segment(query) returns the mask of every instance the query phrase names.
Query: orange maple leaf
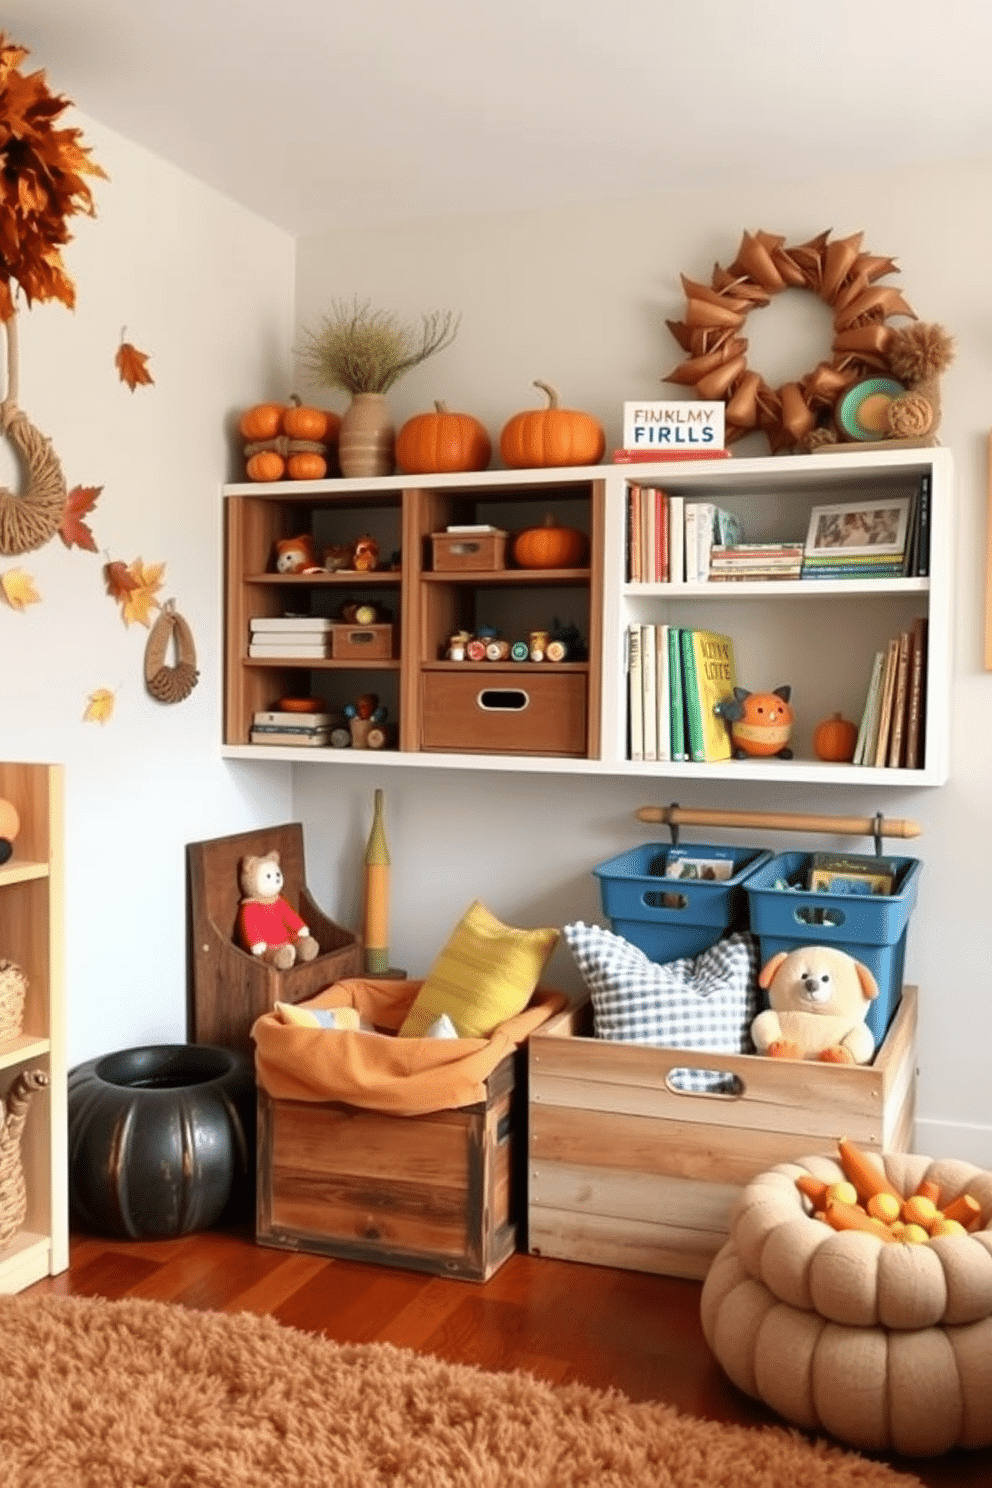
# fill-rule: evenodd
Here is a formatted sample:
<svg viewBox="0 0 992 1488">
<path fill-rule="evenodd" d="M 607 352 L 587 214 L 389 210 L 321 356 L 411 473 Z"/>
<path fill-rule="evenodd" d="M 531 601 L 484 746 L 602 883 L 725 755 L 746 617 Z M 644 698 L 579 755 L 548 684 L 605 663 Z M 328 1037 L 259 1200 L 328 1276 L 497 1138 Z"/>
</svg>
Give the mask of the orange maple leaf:
<svg viewBox="0 0 992 1488">
<path fill-rule="evenodd" d="M 104 724 L 112 718 L 115 704 L 115 695 L 113 691 L 107 688 L 98 688 L 88 696 L 86 708 L 83 715 L 83 721 Z"/>
<path fill-rule="evenodd" d="M 162 585 L 165 568 L 164 563 L 146 565 L 140 557 L 130 565 L 129 573 L 134 585 L 121 597 L 121 612 L 124 623 L 128 626 L 136 622 L 150 627 L 152 611 L 161 607 L 161 603 L 155 596 Z"/>
<path fill-rule="evenodd" d="M 23 569 L 15 568 L 4 572 L 0 577 L 0 595 L 11 608 L 22 611 L 29 605 L 40 602 L 41 597 L 35 589 L 33 577 Z"/>
<path fill-rule="evenodd" d="M 155 381 L 147 369 L 148 354 L 137 349 L 132 343 L 122 340 L 115 357 L 115 363 L 118 369 L 120 379 L 128 385 L 133 392 L 138 384 L 151 384 Z"/>
<path fill-rule="evenodd" d="M 137 581 L 126 564 L 119 560 L 109 562 L 104 566 L 103 573 L 108 594 L 116 601 L 123 602 L 129 593 L 137 587 Z"/>
<path fill-rule="evenodd" d="M 82 520 L 83 516 L 93 510 L 97 499 L 102 491 L 102 487 L 85 487 L 76 485 L 68 494 L 59 533 L 63 543 L 68 547 L 76 546 L 91 551 L 98 551 L 90 527 Z"/>
</svg>

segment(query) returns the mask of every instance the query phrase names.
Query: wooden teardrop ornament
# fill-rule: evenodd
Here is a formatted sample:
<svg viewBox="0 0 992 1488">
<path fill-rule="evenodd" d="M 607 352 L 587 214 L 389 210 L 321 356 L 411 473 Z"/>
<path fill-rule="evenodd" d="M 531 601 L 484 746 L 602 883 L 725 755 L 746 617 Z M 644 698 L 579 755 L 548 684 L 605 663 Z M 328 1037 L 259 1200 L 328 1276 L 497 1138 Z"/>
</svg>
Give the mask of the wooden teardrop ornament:
<svg viewBox="0 0 992 1488">
<path fill-rule="evenodd" d="M 175 609 L 174 601 L 169 599 L 152 629 L 147 642 L 144 665 L 146 686 L 150 694 L 162 703 L 177 703 L 187 698 L 199 680 L 194 640 L 189 625 Z M 170 644 L 174 646 L 175 662 L 171 665 L 165 663 Z"/>
<path fill-rule="evenodd" d="M 49 440 L 34 427 L 17 405 L 18 355 L 15 315 L 4 323 L 7 345 L 7 392 L 0 405 L 0 434 L 10 442 L 26 475 L 26 487 L 22 494 L 0 486 L 0 555 L 16 555 L 39 549 L 54 536 L 62 523 L 67 497 L 66 483 L 59 460 Z"/>
</svg>

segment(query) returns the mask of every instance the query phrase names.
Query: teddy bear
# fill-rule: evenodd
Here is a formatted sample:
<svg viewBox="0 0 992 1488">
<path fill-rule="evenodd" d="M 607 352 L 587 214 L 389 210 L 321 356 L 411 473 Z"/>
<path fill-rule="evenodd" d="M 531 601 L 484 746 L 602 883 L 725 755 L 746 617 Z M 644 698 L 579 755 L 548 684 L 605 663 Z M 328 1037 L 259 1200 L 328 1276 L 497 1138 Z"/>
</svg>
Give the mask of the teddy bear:
<svg viewBox="0 0 992 1488">
<path fill-rule="evenodd" d="M 879 989 L 872 972 L 862 963 L 833 946 L 804 946 L 788 953 L 778 952 L 767 961 L 759 973 L 759 986 L 767 992 L 770 1006 L 753 1020 L 750 1032 L 757 1052 L 771 1057 L 814 1060 L 831 1063 L 868 1064 L 874 1052 L 875 1040 L 865 1021 L 870 1002 L 878 996 Z"/>
<path fill-rule="evenodd" d="M 290 969 L 297 961 L 307 962 L 315 959 L 319 951 L 318 943 L 303 920 L 281 894 L 284 880 L 278 851 L 274 850 L 262 856 L 248 855 L 241 859 L 238 866 L 239 885 L 242 893 L 237 919 L 237 937 L 243 948 L 281 970 Z"/>
<path fill-rule="evenodd" d="M 320 567 L 313 546 L 312 540 L 309 534 L 303 534 L 297 537 L 276 541 L 275 569 L 278 573 L 289 574 L 320 572 Z"/>
</svg>

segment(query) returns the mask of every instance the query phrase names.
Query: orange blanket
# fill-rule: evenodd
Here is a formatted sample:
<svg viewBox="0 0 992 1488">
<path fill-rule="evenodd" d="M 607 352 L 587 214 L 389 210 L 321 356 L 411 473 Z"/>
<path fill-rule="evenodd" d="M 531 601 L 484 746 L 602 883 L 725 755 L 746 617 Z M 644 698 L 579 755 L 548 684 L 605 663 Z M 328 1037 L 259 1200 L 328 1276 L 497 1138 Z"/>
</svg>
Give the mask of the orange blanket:
<svg viewBox="0 0 992 1488">
<path fill-rule="evenodd" d="M 355 978 L 342 980 L 301 1005 L 312 1008 L 352 1007 L 383 1034 L 305 1027 L 284 1023 L 273 1011 L 258 1018 L 252 1028 L 258 1084 L 273 1098 L 315 1102 L 337 1101 L 399 1115 L 414 1115 L 473 1104 L 485 1100 L 485 1081 L 501 1060 L 544 1022 L 567 1005 L 567 997 L 559 992 L 538 988 L 526 1010 L 502 1023 L 487 1039 L 421 1039 L 389 1037 L 400 1027 L 422 984 L 421 980 L 370 980 Z"/>
</svg>

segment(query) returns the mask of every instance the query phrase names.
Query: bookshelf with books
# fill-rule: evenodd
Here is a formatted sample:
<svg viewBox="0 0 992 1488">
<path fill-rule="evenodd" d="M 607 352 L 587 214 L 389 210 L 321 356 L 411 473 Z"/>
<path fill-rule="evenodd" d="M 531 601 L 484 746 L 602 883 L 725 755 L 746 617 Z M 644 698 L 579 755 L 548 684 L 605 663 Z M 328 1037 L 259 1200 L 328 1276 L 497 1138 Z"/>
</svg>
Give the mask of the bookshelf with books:
<svg viewBox="0 0 992 1488">
<path fill-rule="evenodd" d="M 948 777 L 952 456 L 945 448 L 871 447 L 802 456 L 726 457 L 578 467 L 231 486 L 226 490 L 226 756 L 316 763 L 683 776 L 846 785 L 939 785 Z M 789 685 L 794 716 L 791 759 L 721 758 L 682 758 L 660 722 L 684 676 L 663 665 L 683 629 L 730 637 L 737 685 L 758 692 Z M 817 722 L 837 712 L 861 724 L 877 655 L 905 633 L 915 637 L 918 622 L 927 622 L 918 657 L 907 647 L 898 736 L 877 747 L 853 764 L 821 761 L 811 746 Z M 837 562 L 842 572 L 812 579 L 803 575 L 814 510 L 852 507 L 903 511 L 901 573 Z M 334 616 L 345 597 L 389 612 L 392 638 L 388 653 L 283 657 L 273 621 L 298 615 L 315 636 L 295 639 L 299 646 L 323 646 L 319 623 Z M 462 660 L 445 654 L 449 636 L 486 623 L 513 644 L 553 620 L 576 623 L 588 654 L 564 661 Z M 397 566 L 369 573 L 276 574 L 271 559 L 274 542 L 309 530 L 318 550 L 367 530 Z M 526 570 L 513 565 L 513 535 L 549 514 L 589 536 L 589 559 L 576 569 Z M 431 546 L 445 530 L 483 524 L 508 535 L 504 555 L 489 570 L 435 566 Z M 380 751 L 336 746 L 331 737 L 344 704 L 371 693 L 387 711 L 390 742 Z M 636 627 L 635 659 L 653 661 L 646 758 L 643 697 L 638 720 L 631 713 L 630 638 Z M 311 712 L 332 715 L 280 726 L 279 704 L 286 695 L 312 699 Z M 510 713 L 493 718 L 485 701 L 494 697 L 517 707 L 527 736 L 520 748 L 507 741 L 516 725 Z M 686 565 L 686 512 L 695 523 L 695 574 Z"/>
<path fill-rule="evenodd" d="M 950 451 L 937 448 L 875 448 L 813 455 L 626 467 L 624 541 L 614 544 L 612 561 L 619 573 L 617 612 L 625 636 L 633 626 L 716 632 L 731 638 L 737 685 L 759 692 L 789 684 L 795 719 L 791 759 L 640 760 L 635 767 L 645 773 L 818 783 L 939 785 L 948 777 L 947 700 L 950 678 L 950 557 L 953 471 Z M 646 580 L 634 578 L 629 561 L 637 543 L 630 533 L 646 489 L 669 515 L 681 505 L 685 532 L 707 507 L 727 512 L 739 529 L 731 544 L 711 543 L 708 572 L 670 574 Z M 878 512 L 899 517 L 894 532 L 879 530 L 889 550 L 867 560 L 848 562 L 832 527 L 821 525 L 827 543 L 837 541 L 838 556 L 820 565 L 835 571 L 805 574 L 815 513 L 854 510 L 854 522 Z M 839 711 L 860 725 L 859 752 L 852 764 L 822 761 L 813 752 L 812 737 L 818 721 Z M 612 673 L 604 668 L 604 693 L 609 694 Z M 884 688 L 886 670 L 892 670 L 888 697 Z M 727 552 L 735 557 L 726 573 Z"/>
</svg>

